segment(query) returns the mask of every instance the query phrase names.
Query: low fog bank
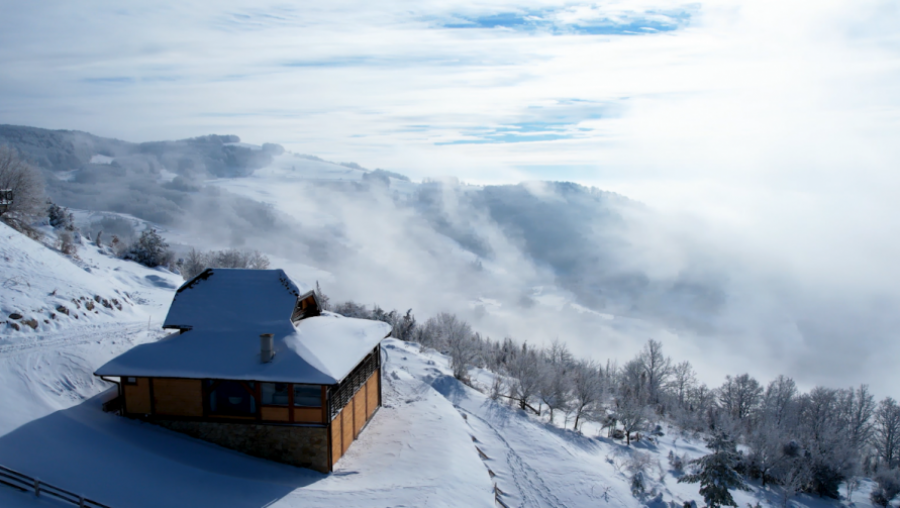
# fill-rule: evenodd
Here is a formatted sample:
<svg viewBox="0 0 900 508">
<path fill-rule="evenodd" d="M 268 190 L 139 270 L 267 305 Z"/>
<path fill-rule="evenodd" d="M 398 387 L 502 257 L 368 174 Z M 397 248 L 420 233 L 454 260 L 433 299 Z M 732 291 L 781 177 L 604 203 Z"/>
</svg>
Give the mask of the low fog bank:
<svg viewBox="0 0 900 508">
<path fill-rule="evenodd" d="M 781 372 L 794 377 L 801 386 L 824 385 L 838 388 L 868 382 L 879 395 L 889 395 L 900 378 L 891 364 L 900 352 L 893 339 L 898 328 L 897 293 L 810 269 L 796 270 L 780 261 L 778 246 L 756 243 L 743 232 L 723 230 L 694 217 L 667 215 L 620 195 L 570 183 L 540 182 L 492 186 L 469 186 L 453 180 L 414 183 L 395 173 L 365 170 L 354 164 L 334 164 L 315 157 L 284 153 L 276 145 L 248 146 L 232 136 L 210 136 L 183 141 L 133 144 L 75 132 L 1 126 L 0 143 L 10 143 L 45 171 L 50 197 L 63 206 L 128 214 L 166 227 L 180 247 L 257 249 L 271 256 L 273 263 L 312 285 L 318 279 L 333 299 L 414 312 L 421 321 L 441 311 L 457 312 L 483 334 L 543 344 L 559 337 L 578 354 L 600 360 L 631 358 L 649 338 L 660 340 L 676 360 L 691 360 L 705 382 L 718 386 L 725 375 L 745 371 L 766 381 Z"/>
</svg>

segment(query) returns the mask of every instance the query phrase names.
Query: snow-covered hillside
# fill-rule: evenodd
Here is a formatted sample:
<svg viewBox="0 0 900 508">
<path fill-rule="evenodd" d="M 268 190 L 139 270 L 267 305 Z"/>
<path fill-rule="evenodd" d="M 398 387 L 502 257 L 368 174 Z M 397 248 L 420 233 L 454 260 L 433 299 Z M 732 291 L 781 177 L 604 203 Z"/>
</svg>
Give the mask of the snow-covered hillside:
<svg viewBox="0 0 900 508">
<path fill-rule="evenodd" d="M 0 223 L 0 286 L 0 346 L 5 344 L 16 345 L 24 337 L 65 330 L 78 323 L 119 323 L 125 321 L 148 320 L 149 315 L 163 311 L 170 292 L 179 286 L 182 280 L 178 275 L 162 270 L 152 270 L 137 264 L 110 257 L 92 244 L 81 245 L 74 259 L 31 239 Z M 48 229 L 43 241 L 50 244 L 54 242 L 53 231 Z"/>
<path fill-rule="evenodd" d="M 111 386 L 91 375 L 98 366 L 134 345 L 164 337 L 159 325 L 180 279 L 177 275 L 109 257 L 94 246 L 83 245 L 75 261 L 0 224 L 3 280 L 16 282 L 3 288 L 0 298 L 4 315 L 15 311 L 41 322 L 35 329 L 5 326 L 0 335 L 0 464 L 114 507 L 204 506 L 291 507 L 359 506 L 487 507 L 676 506 L 699 498 L 696 485 L 676 483 L 680 474 L 669 467 L 666 458 L 670 451 L 690 459 L 708 452 L 698 441 L 673 432 L 629 446 L 605 436 L 595 424 L 587 423 L 580 432 L 560 428 L 543 418 L 514 409 L 454 379 L 447 356 L 390 338 L 383 343 L 384 405 L 329 475 L 254 458 L 148 424 L 103 413 L 102 401 L 111 394 Z M 81 306 L 79 317 L 49 317 L 50 308 L 77 300 L 80 295 L 121 298 L 123 310 L 95 305 L 96 313 Z M 782 506 L 779 489 L 754 486 L 751 491 L 734 493 L 740 505 Z M 0 507 L 54 506 L 47 501 L 0 485 Z M 635 497 L 629 484 L 636 467 L 644 471 L 648 494 Z M 799 495 L 791 503 L 800 507 L 832 507 L 840 504 Z M 490 386 L 493 374 L 481 370 L 472 372 L 476 385 Z M 857 506 L 866 505 L 870 486 L 866 481 L 853 498 Z"/>
</svg>

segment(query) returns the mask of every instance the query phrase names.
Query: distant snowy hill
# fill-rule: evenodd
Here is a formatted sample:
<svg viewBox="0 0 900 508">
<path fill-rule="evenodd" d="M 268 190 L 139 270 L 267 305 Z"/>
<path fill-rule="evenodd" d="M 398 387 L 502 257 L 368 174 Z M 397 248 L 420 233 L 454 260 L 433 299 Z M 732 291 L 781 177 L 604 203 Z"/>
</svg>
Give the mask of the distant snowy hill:
<svg viewBox="0 0 900 508">
<path fill-rule="evenodd" d="M 620 195 L 567 182 L 525 182 L 514 185 L 471 186 L 451 178 L 414 182 L 398 172 L 366 169 L 352 162 L 330 162 L 311 155 L 285 152 L 275 144 L 250 145 L 231 135 L 215 135 L 176 141 L 132 143 L 75 132 L 0 125 L 0 144 L 9 143 L 43 170 L 51 200 L 74 209 L 81 230 L 130 240 L 146 227 L 158 227 L 180 257 L 193 248 L 259 250 L 298 279 L 320 284 L 335 301 L 353 300 L 426 317 L 445 311 L 456 313 L 484 335 L 538 344 L 561 338 L 579 355 L 599 359 L 632 357 L 648 337 L 663 341 L 676 359 L 692 359 L 707 384 L 718 385 L 726 375 L 745 370 L 764 380 L 787 373 L 804 385 L 846 386 L 866 382 L 885 394 L 900 380 L 900 373 L 872 380 L 865 369 L 866 358 L 878 358 L 893 345 L 897 317 L 884 313 L 878 297 L 859 305 L 835 291 L 819 290 L 819 280 L 801 280 L 795 271 L 746 248 L 740 231 L 720 231 L 690 218 L 670 217 Z M 857 360 L 849 367 L 834 344 L 852 344 Z"/>
</svg>

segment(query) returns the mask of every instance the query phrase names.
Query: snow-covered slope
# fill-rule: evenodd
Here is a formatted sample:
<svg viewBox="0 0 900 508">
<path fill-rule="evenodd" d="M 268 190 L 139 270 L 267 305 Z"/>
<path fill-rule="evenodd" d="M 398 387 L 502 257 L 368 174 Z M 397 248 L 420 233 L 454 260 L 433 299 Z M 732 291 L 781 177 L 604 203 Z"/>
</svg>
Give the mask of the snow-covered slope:
<svg viewBox="0 0 900 508">
<path fill-rule="evenodd" d="M 579 507 L 583 506 L 672 507 L 700 498 L 697 485 L 676 483 L 680 474 L 668 468 L 666 457 L 670 451 L 690 459 L 707 452 L 698 441 L 666 429 L 666 435 L 630 446 L 604 437 L 599 428 L 588 423 L 579 433 L 509 407 L 454 379 L 445 355 L 392 339 L 383 342 L 384 404 L 329 475 L 251 457 L 148 424 L 104 413 L 100 406 L 112 387 L 91 375 L 96 368 L 132 346 L 164 337 L 159 327 L 179 277 L 108 257 L 92 246 L 83 246 L 76 262 L 3 226 L 0 253 L 10 259 L 2 267 L 3 278 L 23 281 L 0 292 L 4 311 L 32 312 L 80 294 L 125 295 L 130 303 L 121 311 L 105 309 L 43 324 L 35 330 L 4 328 L 0 345 L 0 464 L 114 507 L 205 506 L 270 507 L 397 506 L 436 507 Z M 739 505 L 781 506 L 778 489 L 757 487 L 734 495 Z M 55 506 L 51 503 L 0 485 L 0 507 Z M 641 464 L 647 479 L 648 495 L 634 497 L 629 486 L 635 464 Z M 797 507 L 832 508 L 841 504 L 800 495 L 791 502 Z M 854 495 L 855 506 L 865 506 L 871 485 L 866 484 Z M 477 385 L 491 385 L 491 373 L 473 370 Z"/>
<path fill-rule="evenodd" d="M 124 321 L 146 320 L 165 305 L 170 293 L 182 282 L 180 277 L 165 270 L 154 270 L 105 255 L 93 245 L 81 245 L 76 260 L 31 239 L 0 223 L 0 312 L 0 344 L 14 344 L 22 337 L 49 332 L 64 330 L 79 322 L 104 323 L 118 323 Z M 53 243 L 52 231 L 48 231 L 47 242 Z"/>
</svg>

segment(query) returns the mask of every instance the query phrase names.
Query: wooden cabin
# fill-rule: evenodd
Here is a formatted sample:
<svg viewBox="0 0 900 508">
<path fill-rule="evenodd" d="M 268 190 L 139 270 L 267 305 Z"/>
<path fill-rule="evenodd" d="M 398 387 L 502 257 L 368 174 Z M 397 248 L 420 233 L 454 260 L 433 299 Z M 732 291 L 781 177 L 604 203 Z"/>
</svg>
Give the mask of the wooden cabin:
<svg viewBox="0 0 900 508">
<path fill-rule="evenodd" d="M 175 295 L 163 327 L 177 331 L 158 342 L 136 346 L 98 369 L 94 374 L 119 383 L 117 406 L 122 415 L 150 422 L 256 456 L 329 473 L 381 405 L 380 343 L 390 332 L 390 326 L 382 322 L 344 317 L 322 311 L 314 291 L 301 292 L 282 270 L 209 269 L 183 285 Z"/>
</svg>

